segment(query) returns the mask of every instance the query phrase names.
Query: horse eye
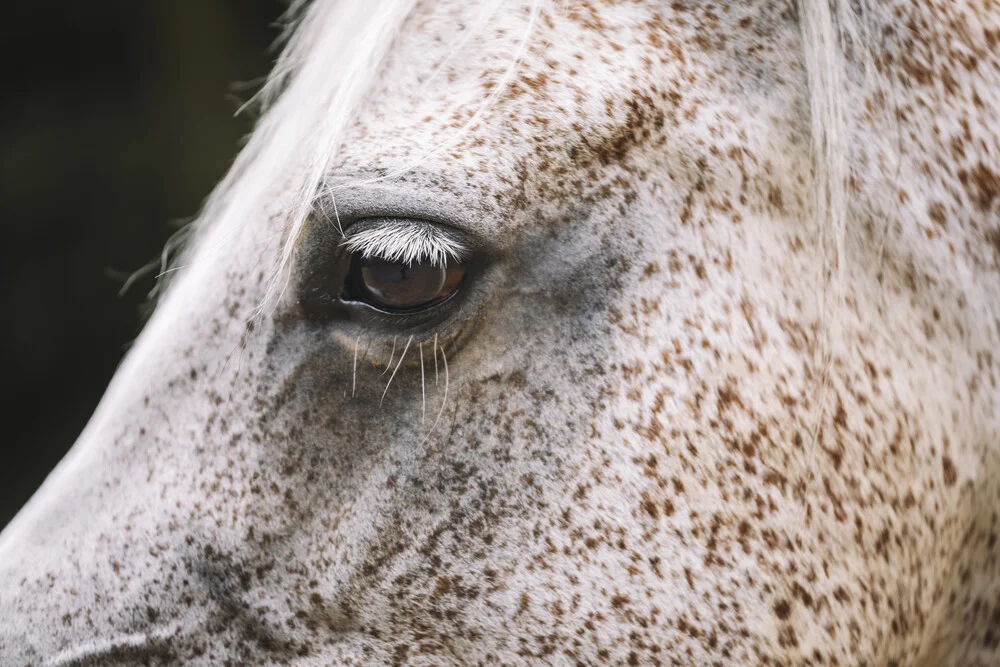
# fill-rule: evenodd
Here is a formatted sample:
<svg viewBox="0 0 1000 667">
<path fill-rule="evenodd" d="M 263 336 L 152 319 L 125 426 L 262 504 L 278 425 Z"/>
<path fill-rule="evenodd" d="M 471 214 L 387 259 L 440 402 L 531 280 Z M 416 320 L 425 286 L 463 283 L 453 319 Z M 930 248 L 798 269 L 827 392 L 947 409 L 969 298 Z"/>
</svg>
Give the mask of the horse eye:
<svg viewBox="0 0 1000 667">
<path fill-rule="evenodd" d="M 465 267 L 455 263 L 445 266 L 435 265 L 429 262 L 418 262 L 410 263 L 386 260 L 375 256 L 365 258 L 355 253 L 352 257 L 348 279 L 345 285 L 346 300 L 366 302 L 379 309 L 391 312 L 399 312 L 417 310 L 440 303 L 455 293 L 461 284 L 465 274 Z"/>
</svg>

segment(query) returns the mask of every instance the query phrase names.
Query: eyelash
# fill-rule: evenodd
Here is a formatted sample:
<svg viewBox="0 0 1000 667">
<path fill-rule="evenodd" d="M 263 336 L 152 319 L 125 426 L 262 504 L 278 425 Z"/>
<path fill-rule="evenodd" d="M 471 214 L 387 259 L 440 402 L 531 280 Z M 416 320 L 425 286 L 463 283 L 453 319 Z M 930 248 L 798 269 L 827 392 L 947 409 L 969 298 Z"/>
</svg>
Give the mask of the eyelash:
<svg viewBox="0 0 1000 667">
<path fill-rule="evenodd" d="M 443 267 L 450 262 L 460 262 L 470 254 L 466 246 L 451 235 L 443 231 L 440 226 L 418 220 L 389 220 L 360 221 L 348 228 L 346 237 L 340 245 L 352 254 L 357 254 L 366 259 L 376 257 L 388 262 L 398 262 L 409 264 L 429 262 L 432 266 Z M 357 230 L 358 225 L 363 225 L 362 229 Z"/>
</svg>

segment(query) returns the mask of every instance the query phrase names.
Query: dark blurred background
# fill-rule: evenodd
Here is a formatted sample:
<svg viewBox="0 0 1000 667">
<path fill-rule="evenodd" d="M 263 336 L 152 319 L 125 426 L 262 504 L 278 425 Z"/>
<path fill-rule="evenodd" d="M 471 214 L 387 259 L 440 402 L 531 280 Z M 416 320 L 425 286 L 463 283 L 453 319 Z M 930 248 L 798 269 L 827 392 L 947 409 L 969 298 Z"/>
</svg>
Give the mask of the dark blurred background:
<svg viewBox="0 0 1000 667">
<path fill-rule="evenodd" d="M 0 60 L 4 70 L 0 107 L 0 325 L 2 428 L 0 432 L 0 528 L 4 527 L 74 441 L 95 408 L 120 359 L 140 328 L 140 306 L 153 283 L 152 276 L 138 281 L 124 297 L 117 296 L 127 275 L 153 259 L 179 224 L 191 217 L 230 164 L 253 119 L 232 117 L 241 102 L 249 98 L 276 55 L 270 47 L 280 32 L 274 26 L 287 5 L 277 0 L 34 0 L 4 3 L 0 9 Z"/>
</svg>

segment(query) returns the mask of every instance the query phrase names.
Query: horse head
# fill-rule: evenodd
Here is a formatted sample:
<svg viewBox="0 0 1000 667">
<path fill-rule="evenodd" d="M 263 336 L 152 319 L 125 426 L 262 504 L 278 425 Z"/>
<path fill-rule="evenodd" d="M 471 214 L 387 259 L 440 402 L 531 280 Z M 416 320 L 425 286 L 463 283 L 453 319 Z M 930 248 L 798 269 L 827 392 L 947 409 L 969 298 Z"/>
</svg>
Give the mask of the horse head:
<svg viewBox="0 0 1000 667">
<path fill-rule="evenodd" d="M 317 0 L 299 9 L 294 31 L 260 99 L 264 112 L 249 142 L 202 212 L 165 294 L 77 443 L 0 538 L 0 651 L 4 664 L 333 664 L 992 665 L 1000 653 L 997 501 L 1000 325 L 999 16 L 977 0 L 825 2 L 437 2 Z"/>
</svg>

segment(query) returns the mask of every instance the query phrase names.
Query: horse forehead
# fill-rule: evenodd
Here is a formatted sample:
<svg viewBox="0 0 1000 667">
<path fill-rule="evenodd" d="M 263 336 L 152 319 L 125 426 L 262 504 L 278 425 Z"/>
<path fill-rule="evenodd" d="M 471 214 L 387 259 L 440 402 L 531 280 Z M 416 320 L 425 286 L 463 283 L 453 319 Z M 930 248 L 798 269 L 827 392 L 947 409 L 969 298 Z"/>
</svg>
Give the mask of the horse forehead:
<svg viewBox="0 0 1000 667">
<path fill-rule="evenodd" d="M 769 116 L 749 111 L 760 103 L 744 103 L 801 71 L 794 19 L 786 3 L 763 0 L 726 7 L 642 2 L 619 4 L 582 2 L 558 9 L 514 4 L 484 16 L 474 3 L 429 3 L 420 5 L 405 26 L 383 72 L 340 155 L 341 169 L 393 167 L 418 161 L 445 174 L 461 170 L 470 183 L 555 179 L 566 174 L 624 162 L 633 148 L 680 126 L 693 142 L 719 144 L 719 114 L 753 116 L 756 123 Z M 738 60 L 740 54 L 752 54 L 752 66 Z"/>
</svg>

